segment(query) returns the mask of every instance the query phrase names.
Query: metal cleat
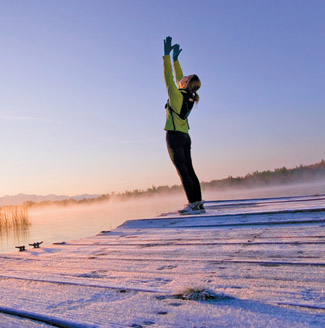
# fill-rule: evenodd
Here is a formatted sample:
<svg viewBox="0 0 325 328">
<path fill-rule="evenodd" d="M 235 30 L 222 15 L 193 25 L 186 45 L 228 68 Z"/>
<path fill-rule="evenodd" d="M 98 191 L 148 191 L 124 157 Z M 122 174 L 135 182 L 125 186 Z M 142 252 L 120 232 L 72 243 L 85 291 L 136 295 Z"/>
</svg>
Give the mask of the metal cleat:
<svg viewBox="0 0 325 328">
<path fill-rule="evenodd" d="M 20 252 L 25 251 L 26 251 L 25 245 L 21 245 L 23 246 L 17 246 L 14 248 L 18 248 Z"/>
<path fill-rule="evenodd" d="M 44 243 L 43 242 L 43 241 L 39 242 L 36 242 L 32 244 L 29 244 L 29 245 L 34 247 L 35 248 L 40 248 L 40 244 Z"/>
</svg>

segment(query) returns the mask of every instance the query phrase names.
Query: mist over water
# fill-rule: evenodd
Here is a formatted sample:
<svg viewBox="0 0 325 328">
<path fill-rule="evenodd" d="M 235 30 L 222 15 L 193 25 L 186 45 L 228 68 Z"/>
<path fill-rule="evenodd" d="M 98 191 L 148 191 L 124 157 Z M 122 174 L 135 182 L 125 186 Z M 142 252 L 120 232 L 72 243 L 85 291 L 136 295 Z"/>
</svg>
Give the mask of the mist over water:
<svg viewBox="0 0 325 328">
<path fill-rule="evenodd" d="M 280 185 L 257 188 L 230 189 L 221 191 L 213 191 L 203 192 L 203 198 L 206 200 L 221 200 L 253 198 L 265 198 L 280 197 L 301 196 L 310 195 L 325 194 L 325 180 L 322 181 L 310 183 L 306 183 L 286 185 Z"/>
<path fill-rule="evenodd" d="M 45 242 L 42 246 L 51 244 L 55 242 L 65 242 L 95 235 L 104 230 L 111 230 L 122 224 L 127 220 L 149 218 L 157 216 L 162 213 L 180 209 L 187 202 L 184 193 L 176 193 L 168 195 L 157 195 L 149 197 L 142 197 L 120 201 L 110 200 L 106 202 L 89 205 L 78 205 L 63 207 L 52 206 L 39 208 L 35 207 L 30 210 L 30 215 L 31 225 L 28 230 L 18 231 L 14 231 L 4 235 L 0 235 L 0 252 L 10 252 L 17 251 L 14 246 L 23 245 L 30 247 L 28 244 L 41 241 Z M 325 194 L 325 181 L 319 183 L 294 185 L 278 186 L 263 188 L 241 189 L 236 190 L 230 189 L 222 191 L 218 190 L 203 190 L 203 200 L 220 200 L 295 196 Z"/>
</svg>

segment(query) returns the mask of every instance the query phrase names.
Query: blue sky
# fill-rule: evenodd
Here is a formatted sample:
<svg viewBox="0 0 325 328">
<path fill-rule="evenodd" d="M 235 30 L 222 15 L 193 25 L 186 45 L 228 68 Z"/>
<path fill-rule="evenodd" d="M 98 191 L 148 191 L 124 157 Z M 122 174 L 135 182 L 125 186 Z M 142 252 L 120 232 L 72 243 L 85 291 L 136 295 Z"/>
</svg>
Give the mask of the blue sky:
<svg viewBox="0 0 325 328">
<path fill-rule="evenodd" d="M 73 195 L 84 193 L 105 193 L 147 188 L 153 185 L 180 184 L 179 179 L 167 153 L 163 128 L 165 119 L 164 105 L 167 97 L 162 71 L 163 39 L 169 35 L 183 48 L 180 60 L 185 75 L 195 73 L 201 78 L 200 102 L 190 116 L 193 162 L 200 180 L 207 181 L 231 176 L 241 176 L 251 172 L 313 163 L 324 159 L 325 83 L 325 2 L 292 0 L 203 1 L 99 0 L 36 0 L 22 1 L 0 0 L 0 98 L 0 135 L 2 142 L 0 169 L 1 174 L 0 195 L 23 193 L 47 194 L 52 193 Z"/>
</svg>

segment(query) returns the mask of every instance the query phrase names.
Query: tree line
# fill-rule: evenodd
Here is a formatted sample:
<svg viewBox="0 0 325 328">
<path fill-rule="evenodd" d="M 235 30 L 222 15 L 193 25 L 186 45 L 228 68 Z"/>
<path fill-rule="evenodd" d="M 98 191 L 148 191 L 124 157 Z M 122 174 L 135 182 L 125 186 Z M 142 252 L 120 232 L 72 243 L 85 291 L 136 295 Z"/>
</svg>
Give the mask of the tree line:
<svg viewBox="0 0 325 328">
<path fill-rule="evenodd" d="M 270 170 L 259 172 L 258 170 L 243 177 L 234 177 L 230 176 L 226 178 L 217 180 L 213 180 L 209 182 L 201 182 L 201 186 L 203 190 L 213 189 L 216 190 L 223 190 L 233 188 L 250 188 L 266 186 L 272 186 L 282 184 L 288 184 L 309 182 L 313 182 L 325 179 L 325 161 L 321 160 L 320 162 L 310 165 L 300 165 L 294 168 L 288 169 L 286 167 L 278 168 L 272 171 Z M 66 206 L 78 204 L 90 204 L 108 201 L 113 199 L 124 200 L 132 198 L 137 198 L 143 196 L 151 196 L 159 194 L 168 194 L 182 191 L 182 185 L 176 185 L 170 186 L 164 185 L 159 187 L 153 186 L 145 190 L 136 189 L 131 191 L 125 191 L 121 193 L 117 193 L 113 192 L 109 194 L 104 194 L 96 198 L 86 198 L 79 200 L 71 198 L 59 201 L 49 201 L 37 202 L 29 201 L 22 204 L 28 207 L 54 205 Z"/>
</svg>

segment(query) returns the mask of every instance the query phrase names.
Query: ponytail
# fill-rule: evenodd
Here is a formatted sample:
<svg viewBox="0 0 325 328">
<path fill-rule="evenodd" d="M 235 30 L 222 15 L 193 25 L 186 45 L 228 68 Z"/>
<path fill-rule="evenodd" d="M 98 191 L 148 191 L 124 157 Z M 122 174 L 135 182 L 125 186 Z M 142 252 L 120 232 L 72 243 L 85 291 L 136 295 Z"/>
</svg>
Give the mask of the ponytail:
<svg viewBox="0 0 325 328">
<path fill-rule="evenodd" d="M 194 97 L 194 100 L 197 104 L 199 102 L 199 98 L 200 98 L 198 94 L 195 92 L 193 93 Z"/>
</svg>

